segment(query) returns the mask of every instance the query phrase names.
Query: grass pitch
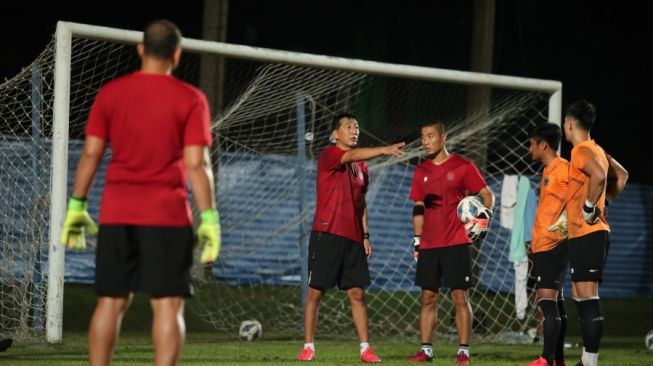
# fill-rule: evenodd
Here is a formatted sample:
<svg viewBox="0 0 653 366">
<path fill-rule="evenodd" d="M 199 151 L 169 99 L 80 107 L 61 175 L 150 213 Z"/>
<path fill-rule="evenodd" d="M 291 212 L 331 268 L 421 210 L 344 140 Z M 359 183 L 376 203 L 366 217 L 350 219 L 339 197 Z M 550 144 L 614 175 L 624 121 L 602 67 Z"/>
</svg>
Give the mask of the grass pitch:
<svg viewBox="0 0 653 366">
<path fill-rule="evenodd" d="M 252 342 L 246 342 L 213 333 L 189 333 L 181 362 L 182 365 L 297 365 L 294 359 L 302 345 L 300 339 L 264 339 Z M 45 366 L 66 365 L 86 365 L 86 334 L 82 332 L 66 333 L 63 345 L 51 346 L 40 344 L 19 344 L 0 355 L 0 364 L 13 365 L 41 365 Z M 619 365 L 640 366 L 653 365 L 653 352 L 645 350 L 642 337 L 615 337 L 605 339 L 602 346 L 600 361 L 601 366 Z M 472 344 L 472 364 L 492 366 L 497 365 L 513 365 L 530 361 L 541 351 L 540 346 L 485 344 Z M 128 332 L 122 334 L 114 356 L 114 365 L 152 365 L 153 352 L 148 335 L 143 332 Z M 317 358 L 314 364 L 325 365 L 360 365 L 358 358 L 358 345 L 355 339 L 345 340 L 332 340 L 317 341 Z M 374 343 L 377 352 L 383 360 L 383 364 L 398 365 L 408 364 L 403 359 L 417 351 L 417 343 L 384 339 Z M 453 357 L 456 347 L 454 343 L 435 343 L 435 365 L 453 365 Z M 572 348 L 567 351 L 568 364 L 573 365 L 580 357 L 581 348 Z M 579 340 L 571 338 L 572 343 Z"/>
<path fill-rule="evenodd" d="M 226 334 L 215 332 L 192 311 L 187 309 L 187 324 L 189 332 L 181 361 L 181 365 L 298 365 L 294 360 L 303 344 L 299 323 L 294 334 L 271 334 L 272 330 L 264 320 L 264 339 L 252 342 L 239 341 L 236 332 Z M 0 365 L 87 365 L 86 329 L 96 300 L 91 288 L 85 285 L 66 285 L 64 301 L 64 343 L 59 345 L 48 345 L 42 340 L 15 343 L 9 350 L 0 354 Z M 652 318 L 645 316 L 653 306 L 653 299 L 604 299 L 603 305 L 606 316 L 606 334 L 601 345 L 600 366 L 619 365 L 636 366 L 653 365 L 653 353 L 644 348 L 644 337 L 647 331 L 653 328 Z M 152 365 L 153 353 L 149 333 L 151 314 L 146 297 L 138 294 L 123 321 L 123 331 L 114 354 L 114 365 Z M 526 363 L 538 356 L 541 351 L 541 345 L 511 345 L 491 343 L 480 340 L 472 340 L 472 365 L 511 365 Z M 358 344 L 352 324 L 348 323 L 348 331 L 338 338 L 320 338 L 320 324 L 318 324 L 317 357 L 315 365 L 360 365 L 358 358 Z M 386 365 L 407 365 L 406 358 L 418 350 L 417 334 L 412 337 L 380 337 L 372 332 L 372 344 Z M 435 359 L 434 365 L 452 365 L 457 344 L 440 336 L 434 345 Z M 567 342 L 574 344 L 580 343 L 577 315 L 573 304 L 567 303 L 569 317 Z M 567 349 L 567 360 L 569 365 L 573 365 L 580 359 L 581 347 Z"/>
</svg>

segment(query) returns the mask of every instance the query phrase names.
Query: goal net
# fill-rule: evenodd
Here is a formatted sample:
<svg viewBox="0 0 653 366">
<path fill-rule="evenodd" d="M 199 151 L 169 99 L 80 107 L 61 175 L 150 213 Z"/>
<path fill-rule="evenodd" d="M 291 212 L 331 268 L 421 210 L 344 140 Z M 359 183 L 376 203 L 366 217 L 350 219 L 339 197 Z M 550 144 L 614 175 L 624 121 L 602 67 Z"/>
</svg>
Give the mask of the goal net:
<svg viewBox="0 0 653 366">
<path fill-rule="evenodd" d="M 447 124 L 449 150 L 474 160 L 497 197 L 493 222 L 487 238 L 473 247 L 474 287 L 470 290 L 475 334 L 488 337 L 521 332 L 534 325 L 534 307 L 530 304 L 525 319 L 516 319 L 514 301 L 514 270 L 508 259 L 510 231 L 500 226 L 501 189 L 504 176 L 514 174 L 536 179 L 539 166 L 529 161 L 527 137 L 534 124 L 548 119 L 553 82 L 537 81 L 519 84 L 525 79 L 471 75 L 473 82 L 460 82 L 460 73 L 442 71 L 442 76 L 435 77 L 438 70 L 311 56 L 295 62 L 273 62 L 274 57 L 258 57 L 256 52 L 292 58 L 293 54 L 234 46 L 226 49 L 255 53 L 240 57 L 221 51 L 220 44 L 184 40 L 187 47 L 175 76 L 192 84 L 200 85 L 203 54 L 222 55 L 216 62 L 224 62 L 223 109 L 211 112 L 216 143 L 212 150 L 222 228 L 222 251 L 218 262 L 209 269 L 198 265 L 192 270 L 196 292 L 188 307 L 216 329 L 235 335 L 241 320 L 258 319 L 269 334 L 300 334 L 302 327 L 302 296 L 308 240 L 315 203 L 316 160 L 327 145 L 332 116 L 344 110 L 356 113 L 361 129 L 360 146 L 373 146 L 406 141 L 406 157 L 396 158 L 380 157 L 369 162 L 371 183 L 367 195 L 370 230 L 374 253 L 369 262 L 372 283 L 366 294 L 372 335 L 414 336 L 418 335 L 419 290 L 413 283 L 415 264 L 412 258 L 412 203 L 408 198 L 414 167 L 424 159 L 420 148 L 419 127 L 424 121 L 441 120 Z M 53 256 L 50 237 L 51 205 L 61 193 L 52 193 L 53 147 L 58 145 L 53 121 L 55 48 L 54 39 L 37 59 L 13 78 L 0 83 L 0 334 L 21 339 L 41 336 L 44 331 L 49 258 Z M 133 45 L 139 33 L 104 29 L 103 37 L 71 37 L 69 120 L 66 169 L 68 193 L 82 146 L 84 126 L 95 95 L 101 84 L 137 69 L 139 64 Z M 341 291 L 329 291 L 320 308 L 318 336 L 354 335 L 347 297 Z M 89 237 L 89 249 L 86 253 L 65 252 L 65 283 L 93 283 L 95 239 Z M 447 296 L 440 297 L 438 333 L 455 333 L 452 303 Z M 96 218 L 109 149 L 89 195 L 90 213 Z M 310 59 L 333 61 L 335 66 L 324 67 L 311 64 Z"/>
</svg>

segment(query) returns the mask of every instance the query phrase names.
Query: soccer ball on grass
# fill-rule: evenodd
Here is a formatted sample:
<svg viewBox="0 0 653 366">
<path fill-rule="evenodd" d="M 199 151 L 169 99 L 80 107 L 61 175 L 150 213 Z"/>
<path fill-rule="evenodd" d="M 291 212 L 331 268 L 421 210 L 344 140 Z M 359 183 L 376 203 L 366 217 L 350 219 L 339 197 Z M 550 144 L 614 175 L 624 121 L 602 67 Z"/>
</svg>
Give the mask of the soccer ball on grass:
<svg viewBox="0 0 653 366">
<path fill-rule="evenodd" d="M 648 350 L 649 350 L 653 351 L 653 330 L 650 330 L 647 334 L 645 338 L 645 344 Z"/>
<path fill-rule="evenodd" d="M 239 335 L 242 340 L 251 341 L 258 339 L 262 336 L 262 327 L 261 323 L 256 320 L 246 320 L 241 323 L 239 330 Z"/>
</svg>

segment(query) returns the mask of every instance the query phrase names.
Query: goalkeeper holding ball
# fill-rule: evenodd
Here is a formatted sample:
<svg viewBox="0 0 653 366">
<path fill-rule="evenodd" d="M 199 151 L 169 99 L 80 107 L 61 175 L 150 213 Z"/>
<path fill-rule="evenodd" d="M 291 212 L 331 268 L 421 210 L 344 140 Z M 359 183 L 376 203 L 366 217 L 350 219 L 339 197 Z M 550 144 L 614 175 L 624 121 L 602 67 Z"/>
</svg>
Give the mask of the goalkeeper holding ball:
<svg viewBox="0 0 653 366">
<path fill-rule="evenodd" d="M 157 20 L 147 25 L 142 43 L 136 47 L 142 62 L 140 70 L 106 83 L 98 92 L 88 119 L 84 149 L 80 159 L 61 237 L 62 243 L 72 250 L 85 250 L 85 231 L 92 235 L 99 234 L 96 258 L 95 289 L 99 297 L 89 328 L 89 364 L 106 366 L 110 363 L 121 320 L 135 291 L 141 291 L 149 295 L 154 318 L 152 328 L 156 365 L 175 364 L 179 358 L 184 339 L 185 326 L 183 317 L 184 299 L 192 294 L 190 273 L 193 249 L 192 216 L 187 197 L 187 178 L 190 182 L 201 216 L 198 232 L 199 242 L 203 245 L 202 262 L 209 263 L 216 260 L 220 249 L 220 227 L 215 202 L 208 150 L 212 140 L 209 110 L 205 96 L 197 89 L 173 77 L 170 73 L 179 63 L 181 34 L 175 25 L 165 20 Z M 101 205 L 99 231 L 87 211 L 86 197 L 108 143 L 111 145 L 112 158 L 108 165 Z"/>
<path fill-rule="evenodd" d="M 468 365 L 470 361 L 469 348 L 472 320 L 471 308 L 467 291 L 472 285 L 470 245 L 473 241 L 483 239 L 487 231 L 494 201 L 494 195 L 474 164 L 465 158 L 448 152 L 445 146 L 447 136 L 443 122 L 432 122 L 421 127 L 421 144 L 429 158 L 415 169 L 410 195 L 410 199 L 414 202 L 413 216 L 414 240 L 414 254 L 417 260 L 415 284 L 423 289 L 420 313 L 420 330 L 421 346 L 417 354 L 409 358 L 408 362 L 433 362 L 432 338 L 436 322 L 436 309 L 442 279 L 449 288 L 455 307 L 459 346 L 455 359 L 456 365 Z M 458 217 L 456 211 L 458 203 L 469 194 L 481 196 L 484 206 L 477 216 L 464 225 Z"/>
</svg>

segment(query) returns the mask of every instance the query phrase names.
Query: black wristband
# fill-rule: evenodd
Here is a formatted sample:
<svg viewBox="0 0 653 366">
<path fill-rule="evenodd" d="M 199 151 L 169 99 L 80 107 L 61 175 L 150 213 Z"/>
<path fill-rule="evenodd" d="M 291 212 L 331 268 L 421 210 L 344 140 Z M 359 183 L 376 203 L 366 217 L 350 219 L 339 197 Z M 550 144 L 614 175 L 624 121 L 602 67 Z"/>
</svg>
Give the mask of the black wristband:
<svg viewBox="0 0 653 366">
<path fill-rule="evenodd" d="M 364 239 L 368 239 L 370 238 L 370 234 L 367 232 L 365 233 L 364 234 Z"/>
</svg>

